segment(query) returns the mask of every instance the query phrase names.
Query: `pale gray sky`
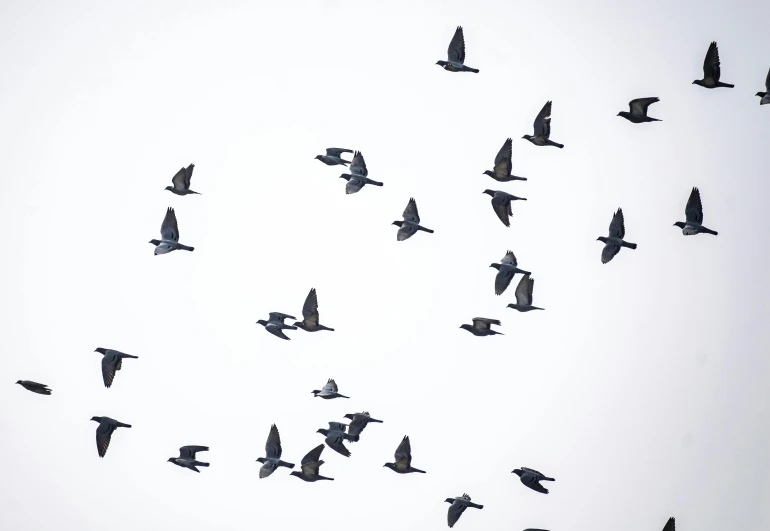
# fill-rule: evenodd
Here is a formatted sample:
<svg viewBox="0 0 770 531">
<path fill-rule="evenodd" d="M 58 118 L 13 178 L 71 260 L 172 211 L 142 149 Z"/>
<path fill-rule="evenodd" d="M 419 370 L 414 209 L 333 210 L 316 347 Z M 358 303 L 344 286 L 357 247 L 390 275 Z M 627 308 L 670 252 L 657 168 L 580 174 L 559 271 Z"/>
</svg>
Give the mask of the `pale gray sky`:
<svg viewBox="0 0 770 531">
<path fill-rule="evenodd" d="M 457 528 L 657 531 L 674 515 L 681 530 L 767 529 L 770 524 L 770 392 L 767 220 L 769 108 L 757 104 L 770 63 L 768 2 L 507 2 L 185 2 L 4 2 L 0 7 L 0 138 L 2 142 L 0 216 L 4 231 L 0 402 L 0 449 L 5 461 L 0 489 L 2 528 L 18 530 L 248 529 L 446 529 L 446 498 L 467 492 L 486 509 L 466 512 Z M 324 438 L 315 430 L 362 409 L 386 422 L 368 427 L 349 460 L 325 449 L 322 472 L 337 481 L 307 485 L 282 470 L 259 481 L 258 463 L 271 422 L 279 425 L 286 459 L 296 463 Z M 492 264 L 510 248 L 536 280 L 535 302 L 547 310 L 523 315 L 506 308 L 515 288 L 496 298 Z M 274 310 L 298 315 L 310 286 L 318 289 L 322 320 L 334 333 L 291 332 L 292 342 L 279 341 L 254 323 Z M 312 159 L 330 145 L 362 150 L 372 178 L 386 183 L 346 197 L 340 171 Z M 628 239 L 640 245 L 602 266 L 600 242 L 617 207 L 624 209 Z M 701 188 L 706 224 L 720 234 L 685 238 L 676 227 L 692 185 Z M 176 208 L 182 240 L 196 252 L 152 256 L 166 207 Z M 468 62 L 480 75 L 447 73 L 437 66 L 457 25 L 464 25 Z M 709 91 L 693 85 L 711 40 L 719 41 L 723 79 L 737 88 Z M 513 137 L 514 171 L 530 181 L 501 185 L 482 175 L 507 136 Z M 521 138 L 548 99 L 553 100 L 552 137 L 566 148 L 536 148 Z M 436 231 L 396 243 L 394 226 L 410 197 L 416 197 L 424 224 Z M 198 475 L 165 462 L 184 444 L 208 444 L 211 466 Z M 411 436 L 415 464 L 429 473 L 403 477 L 383 468 L 405 433 Z M 116 433 L 105 460 L 96 455 L 93 415 L 108 415 L 134 426 Z M 663 122 L 636 126 L 616 116 L 633 97 L 660 96 L 652 114 Z M 99 345 L 137 355 L 105 390 L 100 375 Z M 515 205 L 511 229 L 501 226 L 483 189 L 501 189 L 529 198 Z M 557 478 L 547 497 L 527 490 L 510 471 L 530 466 Z M 163 190 L 177 169 L 194 161 L 193 187 L 202 196 L 178 197 Z M 475 316 L 500 318 L 504 336 L 477 338 L 458 328 Z M 351 400 L 321 401 L 309 393 L 333 376 Z M 38 396 L 12 384 L 29 378 L 52 386 L 53 397 Z"/>
</svg>

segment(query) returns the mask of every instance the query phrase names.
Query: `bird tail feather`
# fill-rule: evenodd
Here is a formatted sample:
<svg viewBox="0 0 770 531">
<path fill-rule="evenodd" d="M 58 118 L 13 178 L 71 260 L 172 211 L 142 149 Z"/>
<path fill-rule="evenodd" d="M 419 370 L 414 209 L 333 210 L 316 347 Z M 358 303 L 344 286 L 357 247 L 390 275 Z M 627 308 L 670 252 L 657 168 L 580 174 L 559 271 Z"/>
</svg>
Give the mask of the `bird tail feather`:
<svg viewBox="0 0 770 531">
<path fill-rule="evenodd" d="M 554 146 L 561 149 L 565 146 L 564 145 L 559 143 L 554 142 L 549 140 L 548 143 L 548 145 Z"/>
<path fill-rule="evenodd" d="M 118 427 L 129 428 L 133 427 L 129 424 L 127 424 L 119 422 L 117 424 Z"/>
<path fill-rule="evenodd" d="M 290 463 L 282 461 L 279 461 L 278 466 L 281 466 L 286 467 L 292 469 L 295 467 L 295 464 Z"/>
<path fill-rule="evenodd" d="M 717 85 L 719 87 L 730 88 L 734 88 L 734 84 L 731 84 L 719 82 Z"/>
<path fill-rule="evenodd" d="M 420 226 L 419 229 L 428 233 L 434 233 L 434 230 L 430 229 Z"/>
<path fill-rule="evenodd" d="M 624 247 L 632 249 L 636 249 L 637 248 L 637 244 L 623 241 L 621 244 Z"/>
</svg>

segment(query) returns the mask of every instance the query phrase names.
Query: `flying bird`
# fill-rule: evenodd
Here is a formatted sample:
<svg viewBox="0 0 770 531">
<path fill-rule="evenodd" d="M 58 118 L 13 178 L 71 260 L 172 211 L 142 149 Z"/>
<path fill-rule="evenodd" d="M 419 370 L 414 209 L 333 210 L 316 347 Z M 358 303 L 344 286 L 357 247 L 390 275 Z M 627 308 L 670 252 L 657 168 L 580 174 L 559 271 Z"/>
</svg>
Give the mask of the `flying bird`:
<svg viewBox="0 0 770 531">
<path fill-rule="evenodd" d="M 365 411 L 359 413 L 347 414 L 343 417 L 350 419 L 351 421 L 347 430 L 349 435 L 358 437 L 363 431 L 369 423 L 383 423 L 383 421 L 374 418 L 370 416 L 369 412 Z"/>
<path fill-rule="evenodd" d="M 167 462 L 171 462 L 176 465 L 199 473 L 198 466 L 203 467 L 210 467 L 209 463 L 198 461 L 196 458 L 196 453 L 209 450 L 210 449 L 206 446 L 187 445 L 179 448 L 179 457 L 170 457 Z"/>
<path fill-rule="evenodd" d="M 494 263 L 489 266 L 495 268 L 498 272 L 495 279 L 495 293 L 499 296 L 506 290 L 517 272 L 528 275 L 532 273 L 522 270 L 517 267 L 517 260 L 513 252 L 508 250 L 506 254 L 501 260 L 500 264 Z"/>
<path fill-rule="evenodd" d="M 404 221 L 393 221 L 392 225 L 400 227 L 397 233 L 397 241 L 403 241 L 409 238 L 417 232 L 422 231 L 429 233 L 434 233 L 434 231 L 420 225 L 420 219 L 415 199 L 411 197 L 402 215 Z"/>
<path fill-rule="evenodd" d="M 15 383 L 20 385 L 27 390 L 38 394 L 45 395 L 51 395 L 52 391 L 47 385 L 39 383 L 29 380 L 19 380 Z"/>
<path fill-rule="evenodd" d="M 335 479 L 319 475 L 319 468 L 325 462 L 319 459 L 324 448 L 324 444 L 320 444 L 303 457 L 301 464 L 301 471 L 293 471 L 290 475 L 298 477 L 304 481 L 309 482 L 314 482 L 320 480 L 333 480 Z"/>
<path fill-rule="evenodd" d="M 107 349 L 100 347 L 94 350 L 103 355 L 102 362 L 101 361 L 103 379 L 105 387 L 110 388 L 116 375 L 116 371 L 121 370 L 122 366 L 122 360 L 125 358 L 129 358 L 138 359 L 138 356 L 123 353 L 119 351 L 111 349 Z"/>
<path fill-rule="evenodd" d="M 255 323 L 264 326 L 267 331 L 280 338 L 286 340 L 291 340 L 283 332 L 283 330 L 296 330 L 297 326 L 284 324 L 284 320 L 288 318 L 289 319 L 296 320 L 296 318 L 292 316 L 278 312 L 270 312 L 268 321 L 259 320 Z"/>
<path fill-rule="evenodd" d="M 654 118 L 648 116 L 648 107 L 652 104 L 660 101 L 658 97 L 636 98 L 629 102 L 630 111 L 620 111 L 617 116 L 620 116 L 634 123 L 652 122 L 661 120 Z"/>
<path fill-rule="evenodd" d="M 324 326 L 319 323 L 319 317 L 317 296 L 315 288 L 312 288 L 307 296 L 302 309 L 303 319 L 304 320 L 295 322 L 294 326 L 308 332 L 314 332 L 322 330 L 334 331 L 334 329 Z"/>
<path fill-rule="evenodd" d="M 458 26 L 448 47 L 447 53 L 448 61 L 439 60 L 436 64 L 441 66 L 446 70 L 452 72 L 469 72 L 478 73 L 480 70 L 469 67 L 464 64 L 465 58 L 465 46 L 463 28 Z"/>
<path fill-rule="evenodd" d="M 526 181 L 527 178 L 516 176 L 512 174 L 512 139 L 508 138 L 499 151 L 495 159 L 493 170 L 486 170 L 483 174 L 489 176 L 495 180 L 501 182 L 507 182 L 517 180 Z"/>
<path fill-rule="evenodd" d="M 323 386 L 322 390 L 313 390 L 312 394 L 323 399 L 345 398 L 349 398 L 348 396 L 342 395 L 338 393 L 338 387 L 334 379 L 328 379 L 327 384 Z"/>
<path fill-rule="evenodd" d="M 101 458 L 104 457 L 110 444 L 112 434 L 118 427 L 125 428 L 131 428 L 132 426 L 108 417 L 94 416 L 89 420 L 99 422 L 96 431 L 96 441 L 98 453 Z"/>
<path fill-rule="evenodd" d="M 353 194 L 359 191 L 367 184 L 378 186 L 383 186 L 382 182 L 375 181 L 368 178 L 368 171 L 363 157 L 361 153 L 356 150 L 349 168 L 350 174 L 343 174 L 339 177 L 348 181 L 346 185 L 346 194 Z"/>
<path fill-rule="evenodd" d="M 719 87 L 734 88 L 733 84 L 724 83 L 720 81 L 721 73 L 721 67 L 717 43 L 713 40 L 708 49 L 703 66 L 703 80 L 694 80 L 693 84 L 699 85 L 705 88 L 711 89 Z"/>
<path fill-rule="evenodd" d="M 325 164 L 330 166 L 339 165 L 346 165 L 351 163 L 340 156 L 343 153 L 353 153 L 353 150 L 342 148 L 326 148 L 326 155 L 317 155 L 315 159 L 319 160 Z"/>
<path fill-rule="evenodd" d="M 318 429 L 316 433 L 322 433 L 325 437 L 325 443 L 332 449 L 343 456 L 348 457 L 352 454 L 350 452 L 344 445 L 344 441 L 358 441 L 359 437 L 346 433 L 346 424 L 338 422 L 329 422 L 329 429 Z"/>
<path fill-rule="evenodd" d="M 464 324 L 459 328 L 467 330 L 476 336 L 502 335 L 504 334 L 491 329 L 491 325 L 496 325 L 500 326 L 501 324 L 500 320 L 478 317 L 472 319 L 473 325 L 468 324 Z"/>
<path fill-rule="evenodd" d="M 415 473 L 426 473 L 425 471 L 412 467 L 411 462 L 412 458 L 410 441 L 408 436 L 404 436 L 404 437 L 396 450 L 394 456 L 395 461 L 392 463 L 386 463 L 383 465 L 400 474 Z"/>
<path fill-rule="evenodd" d="M 165 190 L 168 190 L 177 195 L 183 196 L 191 194 L 202 195 L 197 192 L 190 190 L 190 182 L 194 167 L 194 164 L 190 164 L 187 168 L 182 168 L 176 173 L 172 179 L 172 185 L 166 187 Z"/>
<path fill-rule="evenodd" d="M 766 92 L 759 92 L 755 95 L 761 98 L 759 105 L 770 104 L 770 71 L 769 71 L 765 82 Z"/>
<path fill-rule="evenodd" d="M 276 425 L 272 424 L 270 431 L 265 447 L 266 458 L 259 457 L 256 461 L 262 463 L 259 473 L 260 479 L 268 477 L 279 467 L 285 467 L 293 470 L 295 465 L 281 460 L 282 450 L 280 436 Z"/>
<path fill-rule="evenodd" d="M 500 220 L 506 227 L 510 227 L 510 216 L 512 216 L 512 207 L 511 202 L 515 200 L 522 200 L 526 201 L 528 199 L 515 196 L 502 191 L 498 191 L 487 189 L 483 193 L 492 197 L 491 202 L 494 211 Z"/>
<path fill-rule="evenodd" d="M 620 207 L 614 214 L 611 222 L 609 226 L 609 237 L 598 237 L 597 241 L 602 241 L 605 245 L 602 251 L 601 260 L 604 265 L 612 260 L 618 253 L 621 247 L 625 247 L 631 249 L 637 249 L 637 244 L 624 241 L 623 239 L 625 235 L 624 218 L 623 213 Z"/>
<path fill-rule="evenodd" d="M 550 129 L 552 102 L 548 101 L 537 116 L 533 124 L 534 131 L 534 135 L 525 135 L 521 137 L 528 140 L 536 146 L 554 146 L 560 148 L 565 146 L 550 140 Z"/>
<path fill-rule="evenodd" d="M 194 251 L 194 247 L 187 246 L 179 243 L 179 233 L 177 221 L 173 207 L 169 207 L 165 216 L 160 230 L 161 234 L 161 240 L 154 239 L 148 242 L 156 246 L 153 254 L 157 255 L 166 254 L 176 250 Z"/>
<path fill-rule="evenodd" d="M 530 277 L 530 273 L 526 273 L 521 279 L 515 291 L 516 303 L 507 304 L 507 307 L 512 308 L 520 312 L 526 312 L 534 310 L 544 310 L 543 308 L 532 306 L 534 279 Z"/>
<path fill-rule="evenodd" d="M 703 211 L 701 199 L 698 187 L 693 187 L 685 208 L 686 222 L 674 222 L 674 226 L 681 228 L 684 235 L 693 235 L 703 233 L 717 235 L 718 232 L 707 228 L 702 225 L 703 219 Z"/>
<path fill-rule="evenodd" d="M 460 497 L 444 499 L 446 502 L 451 504 L 449 508 L 447 517 L 448 525 L 451 529 L 456 524 L 460 517 L 467 508 L 470 507 L 478 509 L 483 509 L 483 505 L 476 504 L 471 502 L 471 497 L 465 493 Z"/>
<path fill-rule="evenodd" d="M 555 481 L 555 479 L 547 477 L 543 474 L 533 469 L 523 467 L 520 469 L 516 469 L 511 472 L 519 476 L 522 483 L 529 488 L 536 491 L 544 494 L 548 494 L 548 490 L 540 484 L 540 481 Z"/>
</svg>

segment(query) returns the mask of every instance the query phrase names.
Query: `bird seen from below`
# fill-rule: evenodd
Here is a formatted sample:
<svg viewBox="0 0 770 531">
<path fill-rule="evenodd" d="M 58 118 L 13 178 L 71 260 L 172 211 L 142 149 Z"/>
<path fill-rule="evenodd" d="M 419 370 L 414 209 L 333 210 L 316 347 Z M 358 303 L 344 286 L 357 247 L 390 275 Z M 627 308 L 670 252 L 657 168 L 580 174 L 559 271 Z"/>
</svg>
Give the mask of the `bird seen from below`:
<svg viewBox="0 0 770 531">
<path fill-rule="evenodd" d="M 321 480 L 327 480 L 332 481 L 335 479 L 333 478 L 321 476 L 319 473 L 320 466 L 325 462 L 319 459 L 324 448 L 324 444 L 320 444 L 304 456 L 301 462 L 301 471 L 294 471 L 290 473 L 291 476 L 295 476 L 307 482 L 313 482 Z"/>
<path fill-rule="evenodd" d="M 200 473 L 197 467 L 210 467 L 209 463 L 196 460 L 196 453 L 210 450 L 207 446 L 188 445 L 179 448 L 179 457 L 172 457 L 168 459 L 168 461 L 178 466 L 189 469 L 195 472 Z"/>
<path fill-rule="evenodd" d="M 351 453 L 344 445 L 344 441 L 349 441 L 356 442 L 360 438 L 346 433 L 346 424 L 338 422 L 329 422 L 329 429 L 318 429 L 316 433 L 322 433 L 325 437 L 325 443 L 333 450 L 346 457 L 350 457 Z"/>
<path fill-rule="evenodd" d="M 609 226 L 609 237 L 598 237 L 597 241 L 602 241 L 605 245 L 602 251 L 601 258 L 602 263 L 605 264 L 612 260 L 618 253 L 622 247 L 633 249 L 637 249 L 637 244 L 624 241 L 623 239 L 625 235 L 624 217 L 621 207 L 614 214 L 611 222 Z"/>
<path fill-rule="evenodd" d="M 530 277 L 530 273 L 526 273 L 522 277 L 519 282 L 515 291 L 516 303 L 507 304 L 507 307 L 512 308 L 520 312 L 528 312 L 534 310 L 544 310 L 543 308 L 532 306 L 533 298 L 533 293 L 534 279 Z"/>
<path fill-rule="evenodd" d="M 530 272 L 517 268 L 517 260 L 513 252 L 508 250 L 506 254 L 501 260 L 500 264 L 494 263 L 489 266 L 498 270 L 495 280 L 495 294 L 499 296 L 506 290 L 516 273 L 525 274 L 530 275 Z"/>
<path fill-rule="evenodd" d="M 341 153 L 353 153 L 353 150 L 342 148 L 326 148 L 326 155 L 317 155 L 315 159 L 319 160 L 325 164 L 330 166 L 339 165 L 347 165 L 351 162 L 346 160 L 341 157 Z"/>
<path fill-rule="evenodd" d="M 350 164 L 349 168 L 350 174 L 343 174 L 339 177 L 348 181 L 346 185 L 346 194 L 354 194 L 358 192 L 367 184 L 378 186 L 383 186 L 382 182 L 375 181 L 368 178 L 368 171 L 363 157 L 361 153 L 356 151 Z"/>
<path fill-rule="evenodd" d="M 259 479 L 268 477 L 279 467 L 285 467 L 293 470 L 296 465 L 281 460 L 282 452 L 281 440 L 277 426 L 274 423 L 271 427 L 265 446 L 266 457 L 259 457 L 256 461 L 262 463 L 259 473 Z"/>
<path fill-rule="evenodd" d="M 20 385 L 27 390 L 37 394 L 46 395 L 51 395 L 52 391 L 47 385 L 39 383 L 29 380 L 19 380 L 15 383 Z"/>
<path fill-rule="evenodd" d="M 634 99 L 629 102 L 629 111 L 620 111 L 617 116 L 621 116 L 631 122 L 636 123 L 652 122 L 661 120 L 654 118 L 648 116 L 648 107 L 652 104 L 660 101 L 660 99 L 656 97 L 650 97 L 646 98 L 640 98 Z"/>
<path fill-rule="evenodd" d="M 132 426 L 108 417 L 95 416 L 90 419 L 99 423 L 96 430 L 96 443 L 99 457 L 103 458 L 106 454 L 108 448 L 110 444 L 112 434 L 118 427 L 125 428 L 131 428 Z"/>
<path fill-rule="evenodd" d="M 498 191 L 487 189 L 483 193 L 492 197 L 491 204 L 495 213 L 503 224 L 507 227 L 510 227 L 510 216 L 512 216 L 512 201 L 519 200 L 525 201 L 528 199 L 515 196 L 502 191 Z"/>
<path fill-rule="evenodd" d="M 541 110 L 537 116 L 533 124 L 534 131 L 534 135 L 525 134 L 522 138 L 526 139 L 537 146 L 553 146 L 561 149 L 565 145 L 550 140 L 550 127 L 551 117 L 552 101 L 548 101 Z"/>
<path fill-rule="evenodd" d="M 403 241 L 409 238 L 417 232 L 422 231 L 429 233 L 434 233 L 434 231 L 420 225 L 420 219 L 415 199 L 411 197 L 402 215 L 404 221 L 393 221 L 392 225 L 395 225 L 399 227 L 397 234 L 397 241 Z"/>
<path fill-rule="evenodd" d="M 94 350 L 103 355 L 101 363 L 103 380 L 105 388 L 110 388 L 116 375 L 116 371 L 121 370 L 122 366 L 122 360 L 125 358 L 129 358 L 138 359 L 138 356 L 123 353 L 119 351 L 111 349 L 107 349 L 100 347 Z"/>
<path fill-rule="evenodd" d="M 770 104 L 770 69 L 765 82 L 765 92 L 760 92 L 756 93 L 756 96 L 760 97 L 760 105 Z"/>
<path fill-rule="evenodd" d="M 319 397 L 323 399 L 348 398 L 348 396 L 342 395 L 338 393 L 338 387 L 334 379 L 328 379 L 327 384 L 323 386 L 322 390 L 313 390 L 312 393 L 315 397 Z"/>
<path fill-rule="evenodd" d="M 408 436 L 404 436 L 401 442 L 395 452 L 393 463 L 386 463 L 383 465 L 400 474 L 415 473 L 426 473 L 425 471 L 412 467 L 411 462 L 412 458 L 410 440 Z"/>
<path fill-rule="evenodd" d="M 441 66 L 446 70 L 452 72 L 468 72 L 479 73 L 478 69 L 469 67 L 464 64 L 465 58 L 465 46 L 463 28 L 458 26 L 452 39 L 448 47 L 447 53 L 448 59 L 447 61 L 440 60 L 435 63 Z"/>
<path fill-rule="evenodd" d="M 468 507 L 479 509 L 483 509 L 484 506 L 471 502 L 471 497 L 465 493 L 460 497 L 445 499 L 445 502 L 451 504 L 448 510 L 447 520 L 449 529 L 451 528 L 456 524 L 460 517 Z"/>
<path fill-rule="evenodd" d="M 699 189 L 696 187 L 693 188 L 686 204 L 685 210 L 686 222 L 677 221 L 673 224 L 681 229 L 684 236 L 704 233 L 718 236 L 718 232 L 710 229 L 702 225 L 703 221 L 703 209 Z"/>
<path fill-rule="evenodd" d="M 548 477 L 541 473 L 533 469 L 522 467 L 523 468 L 514 470 L 511 472 L 517 474 L 524 485 L 533 490 L 544 494 L 548 494 L 548 490 L 540 484 L 540 481 L 555 481 L 555 479 Z"/>
<path fill-rule="evenodd" d="M 500 320 L 476 317 L 472 319 L 473 324 L 463 324 L 460 328 L 468 331 L 477 336 L 504 335 L 496 330 L 491 329 L 491 325 L 495 325 L 500 326 L 501 324 Z"/>
<path fill-rule="evenodd" d="M 191 178 L 194 168 L 194 164 L 190 164 L 187 168 L 182 168 L 176 173 L 172 179 L 172 185 L 166 187 L 165 189 L 177 195 L 183 196 L 192 194 L 201 195 L 197 192 L 190 190 L 190 184 Z"/>
<path fill-rule="evenodd" d="M 482 173 L 487 175 L 499 182 L 522 181 L 526 181 L 528 178 L 516 176 L 512 174 L 512 139 L 508 138 L 503 145 L 495 158 L 493 170 L 487 170 Z"/>
<path fill-rule="evenodd" d="M 297 326 L 284 324 L 284 320 L 288 318 L 296 321 L 296 318 L 287 314 L 276 312 L 270 312 L 268 321 L 259 320 L 255 323 L 264 326 L 266 330 L 277 337 L 286 340 L 290 340 L 290 338 L 284 334 L 283 330 L 296 330 Z"/>
<path fill-rule="evenodd" d="M 302 309 L 303 319 L 302 321 L 296 321 L 293 326 L 308 332 L 314 332 L 323 330 L 330 331 L 334 331 L 334 329 L 324 326 L 319 323 L 319 317 L 317 295 L 315 288 L 312 288 L 307 296 Z"/>
<path fill-rule="evenodd" d="M 166 254 L 176 250 L 194 251 L 194 247 L 187 246 L 179 243 L 179 233 L 177 221 L 174 209 L 169 207 L 165 216 L 160 230 L 161 234 L 161 240 L 154 239 L 148 242 L 156 246 L 153 254 L 157 255 Z"/>
<path fill-rule="evenodd" d="M 374 418 L 370 416 L 369 412 L 365 411 L 363 412 L 343 415 L 344 417 L 351 420 L 351 422 L 348 427 L 347 432 L 352 436 L 359 437 L 369 423 L 383 423 L 383 421 Z"/>
<path fill-rule="evenodd" d="M 693 83 L 708 89 L 712 89 L 720 87 L 729 88 L 734 88 L 733 84 L 724 83 L 720 81 L 721 73 L 721 66 L 717 44 L 715 41 L 712 41 L 708 49 L 703 66 L 703 79 L 693 81 Z"/>
</svg>

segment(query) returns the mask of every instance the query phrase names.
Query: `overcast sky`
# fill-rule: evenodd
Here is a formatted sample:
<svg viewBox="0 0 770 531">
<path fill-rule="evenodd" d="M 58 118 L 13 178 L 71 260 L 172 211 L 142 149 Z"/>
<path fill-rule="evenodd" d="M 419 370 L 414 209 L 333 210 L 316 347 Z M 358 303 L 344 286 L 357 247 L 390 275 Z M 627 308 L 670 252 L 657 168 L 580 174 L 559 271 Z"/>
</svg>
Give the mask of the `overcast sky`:
<svg viewBox="0 0 770 531">
<path fill-rule="evenodd" d="M 228 530 L 333 528 L 337 530 L 446 530 L 446 498 L 468 493 L 486 508 L 466 511 L 457 528 L 657 531 L 674 515 L 680 530 L 767 529 L 770 524 L 770 380 L 767 227 L 769 108 L 758 104 L 770 63 L 768 2 L 573 2 L 409 1 L 181 2 L 6 2 L 0 5 L 0 163 L 3 239 L 0 356 L 1 519 L 6 530 Z M 285 468 L 260 481 L 257 464 L 272 422 L 280 428 L 285 459 L 296 463 L 324 438 L 315 430 L 362 409 L 385 422 L 369 426 L 347 459 L 326 448 L 321 472 L 337 481 L 311 484 L 289 476 Z M 516 284 L 497 298 L 492 268 L 509 248 L 536 280 L 533 300 L 547 311 L 520 314 L 508 308 Z M 309 288 L 317 287 L 322 321 L 336 332 L 290 332 L 292 341 L 280 341 L 254 323 L 274 310 L 299 316 Z M 385 183 L 347 197 L 339 169 L 312 159 L 330 145 L 362 150 L 372 178 Z M 603 266 L 599 241 L 618 206 L 624 209 L 628 240 L 639 244 Z M 182 242 L 197 249 L 154 257 L 152 244 L 168 206 L 176 208 Z M 720 234 L 684 237 L 676 227 L 693 185 L 701 189 L 706 225 Z M 521 139 L 546 100 L 553 100 L 552 138 L 566 148 L 537 148 Z M 723 80 L 737 87 L 709 91 L 695 85 L 710 41 L 719 41 Z M 437 66 L 458 24 L 465 29 L 466 63 L 481 73 L 449 73 Z M 436 231 L 397 243 L 394 225 L 411 196 L 416 198 L 423 224 Z M 498 183 L 483 175 L 508 136 L 513 137 L 513 171 L 528 182 Z M 208 445 L 210 466 L 197 475 L 165 461 L 187 444 Z M 400 476 L 384 468 L 404 434 L 411 436 L 414 464 L 428 474 Z M 96 455 L 94 415 L 108 415 L 134 427 L 117 431 L 104 460 Z M 109 390 L 102 386 L 98 346 L 140 356 L 126 362 Z M 663 122 L 635 125 L 616 116 L 632 98 L 659 96 L 649 113 Z M 528 198 L 513 205 L 512 227 L 504 228 L 490 208 L 486 187 Z M 530 466 L 556 478 L 547 497 L 524 487 L 510 470 Z M 196 163 L 191 187 L 203 195 L 179 197 L 163 190 L 180 167 Z M 477 338 L 459 328 L 476 316 L 499 318 L 503 336 Z M 350 400 L 321 401 L 310 394 L 331 376 Z M 30 393 L 12 382 L 32 379 L 54 388 L 50 398 Z"/>
</svg>

